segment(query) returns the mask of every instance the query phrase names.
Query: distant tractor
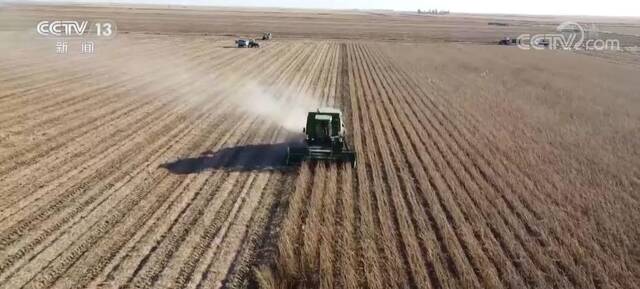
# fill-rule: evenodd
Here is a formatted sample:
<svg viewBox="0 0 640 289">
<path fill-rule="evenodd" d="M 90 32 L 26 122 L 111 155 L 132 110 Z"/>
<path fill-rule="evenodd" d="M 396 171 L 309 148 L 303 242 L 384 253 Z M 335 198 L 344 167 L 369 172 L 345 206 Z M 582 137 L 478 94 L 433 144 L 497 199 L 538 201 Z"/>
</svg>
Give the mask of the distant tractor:
<svg viewBox="0 0 640 289">
<path fill-rule="evenodd" d="M 497 43 L 500 45 L 516 45 L 521 43 L 520 39 L 516 38 L 514 38 L 506 37 L 502 39 Z"/>
<path fill-rule="evenodd" d="M 346 131 L 342 118 L 342 113 L 339 109 L 331 108 L 321 108 L 316 111 L 309 112 L 307 118 L 306 126 L 302 129 L 306 136 L 304 143 L 300 146 L 291 146 L 288 148 L 286 161 L 288 165 L 296 164 L 305 160 L 313 160 L 343 162 L 350 162 L 354 168 L 356 164 L 356 153 L 350 150 L 345 137 Z"/>
<path fill-rule="evenodd" d="M 267 33 L 263 33 L 262 40 L 271 40 L 272 38 L 272 33 L 270 32 L 265 32 Z"/>
<path fill-rule="evenodd" d="M 259 48 L 260 46 L 258 42 L 257 42 L 253 39 L 238 39 L 240 40 L 236 40 L 236 47 L 239 48 Z"/>
<path fill-rule="evenodd" d="M 499 41 L 499 45 L 511 45 L 511 39 L 508 37 L 506 37 L 504 38 Z"/>
</svg>

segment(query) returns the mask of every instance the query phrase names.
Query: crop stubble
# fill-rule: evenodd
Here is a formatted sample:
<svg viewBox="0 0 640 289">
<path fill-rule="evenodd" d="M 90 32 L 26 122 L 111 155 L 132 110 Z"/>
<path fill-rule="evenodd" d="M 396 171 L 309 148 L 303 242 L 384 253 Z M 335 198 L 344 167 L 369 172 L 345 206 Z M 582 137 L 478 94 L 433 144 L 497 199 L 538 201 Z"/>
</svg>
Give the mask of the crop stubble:
<svg viewBox="0 0 640 289">
<path fill-rule="evenodd" d="M 3 140 L 0 152 L 0 194 L 0 288 L 90 287 L 187 288 L 248 287 L 252 280 L 267 288 L 638 288 L 639 265 L 632 243 L 637 232 L 632 231 L 612 240 L 588 234 L 589 225 L 576 220 L 595 185 L 574 204 L 563 189 L 572 187 L 561 179 L 527 170 L 528 160 L 496 142 L 504 131 L 482 123 L 500 124 L 481 103 L 477 112 L 469 103 L 469 91 L 451 88 L 464 82 L 477 89 L 477 95 L 492 100 L 488 89 L 470 64 L 444 68 L 442 74 L 414 63 L 392 44 L 361 41 L 274 41 L 259 50 L 224 49 L 222 41 L 129 36 L 118 39 L 139 45 L 131 53 L 113 52 L 108 60 L 97 58 L 88 70 L 80 67 L 87 59 L 72 59 L 70 64 L 56 59 L 43 66 L 27 60 L 3 59 L 1 65 L 19 67 L 14 74 L 1 73 L 0 124 Z M 223 157 L 221 169 L 176 173 L 162 166 L 177 159 L 206 158 L 208 153 L 249 144 L 278 144 L 288 139 L 292 134 L 236 106 L 228 99 L 250 79 L 285 102 L 305 96 L 319 104 L 343 108 L 351 144 L 358 153 L 358 166 L 354 169 L 346 164 L 303 163 L 298 170 L 238 169 L 234 165 L 261 155 L 244 155 L 242 150 Z M 613 195 L 629 201 L 622 207 L 631 212 L 638 207 L 638 198 L 628 191 L 639 186 L 633 170 L 625 185 L 611 190 Z M 70 77 L 63 80 L 49 75 L 62 66 Z M 214 81 L 229 81 L 228 90 L 216 91 Z M 478 58 L 488 63 L 492 55 L 478 53 Z M 102 82 L 93 81 L 95 75 L 110 75 Z M 593 226 L 609 222 L 604 218 Z M 117 67 L 129 68 L 120 74 Z M 521 134 L 534 134 L 521 128 Z"/>
</svg>

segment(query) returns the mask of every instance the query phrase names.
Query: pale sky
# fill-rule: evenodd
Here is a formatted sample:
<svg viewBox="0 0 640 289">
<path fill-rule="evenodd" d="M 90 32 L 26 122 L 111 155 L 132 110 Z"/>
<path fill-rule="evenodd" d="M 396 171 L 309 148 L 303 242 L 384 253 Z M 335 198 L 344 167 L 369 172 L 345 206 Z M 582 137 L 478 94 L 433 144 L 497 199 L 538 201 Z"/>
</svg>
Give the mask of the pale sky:
<svg viewBox="0 0 640 289">
<path fill-rule="evenodd" d="M 610 0 L 604 1 L 582 0 L 559 0 L 516 1 L 498 0 L 437 0 L 428 1 L 412 0 L 300 0 L 296 1 L 292 0 L 50 0 L 41 2 L 111 2 L 126 3 L 192 5 L 235 6 L 306 8 L 352 9 L 356 8 L 363 9 L 389 9 L 409 11 L 414 11 L 418 9 L 430 9 L 449 10 L 453 12 L 484 13 L 527 14 L 556 15 L 589 15 L 612 16 L 640 16 L 640 0 Z"/>
</svg>

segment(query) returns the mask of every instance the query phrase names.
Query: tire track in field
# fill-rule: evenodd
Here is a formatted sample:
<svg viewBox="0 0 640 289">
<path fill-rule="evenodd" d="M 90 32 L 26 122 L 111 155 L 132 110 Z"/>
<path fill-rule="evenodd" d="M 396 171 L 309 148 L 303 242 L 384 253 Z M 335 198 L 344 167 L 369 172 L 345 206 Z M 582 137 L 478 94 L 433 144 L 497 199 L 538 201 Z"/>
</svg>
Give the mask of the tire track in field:
<svg viewBox="0 0 640 289">
<path fill-rule="evenodd" d="M 285 280 L 297 277 L 299 265 L 298 259 L 299 253 L 299 245 L 300 237 L 299 232 L 303 222 L 302 218 L 291 218 L 285 217 L 282 224 L 282 231 L 278 245 L 278 266 L 279 272 Z M 295 183 L 295 189 L 289 198 L 287 215 L 301 215 L 304 208 L 304 204 L 306 200 L 306 193 L 310 185 L 308 181 L 311 176 L 311 169 L 308 163 L 305 162 L 301 164 Z"/>
<path fill-rule="evenodd" d="M 229 216 L 231 206 L 237 199 L 243 186 L 249 178 L 248 174 L 244 174 L 239 172 L 217 172 L 206 180 L 208 181 L 225 179 L 218 189 L 212 190 L 218 195 L 214 203 L 207 206 L 203 214 L 197 221 L 193 229 L 188 234 L 180 246 L 164 268 L 173 268 L 178 269 L 159 273 L 158 279 L 150 281 L 155 282 L 154 287 L 171 288 L 172 284 L 180 283 L 185 284 L 193 279 L 192 274 L 183 274 L 185 268 L 175 264 L 183 264 L 191 268 L 195 268 L 200 258 L 209 248 L 209 243 L 202 242 L 204 239 L 213 240 L 220 230 L 223 230 L 224 223 Z M 201 253 L 195 257 L 194 252 Z M 190 250 L 190 252 L 185 252 L 185 250 Z"/>
</svg>

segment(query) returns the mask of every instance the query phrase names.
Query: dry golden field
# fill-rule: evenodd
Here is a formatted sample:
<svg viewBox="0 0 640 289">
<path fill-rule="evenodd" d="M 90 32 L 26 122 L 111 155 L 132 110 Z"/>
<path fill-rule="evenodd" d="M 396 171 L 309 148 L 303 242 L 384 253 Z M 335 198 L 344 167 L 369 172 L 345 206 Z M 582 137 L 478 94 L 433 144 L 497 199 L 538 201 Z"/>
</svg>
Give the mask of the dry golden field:
<svg viewBox="0 0 640 289">
<path fill-rule="evenodd" d="M 0 288 L 576 288 L 640 288 L 640 57 L 635 53 L 591 54 L 562 51 L 528 51 L 488 44 L 507 34 L 551 28 L 556 18 L 500 17 L 514 26 L 487 27 L 490 16 L 457 15 L 433 17 L 387 12 L 160 8 L 0 6 L 0 200 Z M 320 106 L 335 106 L 345 111 L 349 139 L 358 154 L 358 166 L 306 162 L 295 168 L 282 165 L 288 142 L 299 137 L 305 111 Z M 55 17 L 115 18 L 120 32 L 115 39 L 98 41 L 94 55 L 55 55 L 55 41 L 34 38 L 30 30 L 40 18 Z M 275 40 L 262 42 L 261 49 L 231 49 L 235 35 L 256 37 L 263 31 L 274 31 Z M 640 31 L 638 19 L 600 19 L 604 25 L 623 31 Z M 637 41 L 629 32 L 627 41 Z"/>
</svg>

